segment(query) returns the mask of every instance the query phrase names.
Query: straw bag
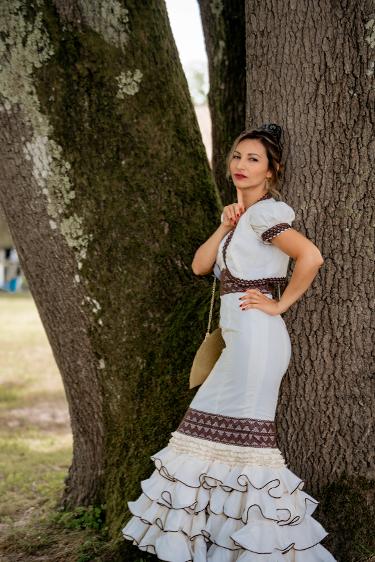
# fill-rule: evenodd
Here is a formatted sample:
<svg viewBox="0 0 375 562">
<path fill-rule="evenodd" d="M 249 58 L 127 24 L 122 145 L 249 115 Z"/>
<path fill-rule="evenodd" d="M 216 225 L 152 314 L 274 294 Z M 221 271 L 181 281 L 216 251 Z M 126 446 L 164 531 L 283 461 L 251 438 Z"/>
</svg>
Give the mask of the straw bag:
<svg viewBox="0 0 375 562">
<path fill-rule="evenodd" d="M 210 331 L 215 293 L 216 279 L 215 275 L 213 284 L 209 317 L 207 331 L 204 339 L 196 353 L 190 372 L 189 387 L 191 389 L 202 384 L 210 373 L 221 354 L 225 344 L 220 327 L 216 328 L 211 334 Z"/>
</svg>

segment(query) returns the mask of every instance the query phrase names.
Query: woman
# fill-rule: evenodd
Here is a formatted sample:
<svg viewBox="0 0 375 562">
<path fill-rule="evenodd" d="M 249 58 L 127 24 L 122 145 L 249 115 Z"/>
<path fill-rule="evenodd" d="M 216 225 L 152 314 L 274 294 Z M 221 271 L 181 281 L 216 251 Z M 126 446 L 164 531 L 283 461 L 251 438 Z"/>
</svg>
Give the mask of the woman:
<svg viewBox="0 0 375 562">
<path fill-rule="evenodd" d="M 276 431 L 274 421 L 280 383 L 290 361 L 291 343 L 282 315 L 309 287 L 323 263 L 321 253 L 313 243 L 291 227 L 296 214 L 289 205 L 272 197 L 279 194 L 276 188 L 282 167 L 281 128 L 274 124 L 265 124 L 260 127 L 245 131 L 236 138 L 227 159 L 227 177 L 231 176 L 237 191 L 237 203 L 224 207 L 220 225 L 214 233 L 195 253 L 191 267 L 196 275 L 209 274 L 213 269 L 220 280 L 220 321 L 225 347 L 209 375 L 196 394 L 180 424 L 166 447 L 151 457 L 156 467 L 150 478 L 142 482 L 142 493 L 138 499 L 128 504 L 133 516 L 123 529 L 123 535 L 142 550 L 153 553 L 161 560 L 173 562 L 335 562 L 334 558 L 319 542 L 328 534 L 312 516 L 318 502 L 302 490 L 304 482 L 288 469 L 276 442 Z M 286 280 L 289 257 L 296 259 L 292 276 L 282 295 L 280 288 Z"/>
</svg>

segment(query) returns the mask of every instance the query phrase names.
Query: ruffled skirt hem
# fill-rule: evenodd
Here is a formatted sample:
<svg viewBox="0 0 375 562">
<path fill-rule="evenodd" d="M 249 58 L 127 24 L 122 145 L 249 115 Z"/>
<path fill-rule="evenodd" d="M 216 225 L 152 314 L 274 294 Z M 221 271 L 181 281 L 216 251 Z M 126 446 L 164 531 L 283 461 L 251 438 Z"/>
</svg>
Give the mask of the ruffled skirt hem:
<svg viewBox="0 0 375 562">
<path fill-rule="evenodd" d="M 175 432 L 168 446 L 151 457 L 156 467 L 149 479 L 141 481 L 142 493 L 136 501 L 127 502 L 132 516 L 122 531 L 123 536 L 143 551 L 152 553 L 165 562 L 336 562 L 332 555 L 319 543 L 328 534 L 319 522 L 311 516 L 319 502 L 303 491 L 304 482 L 287 468 L 278 449 L 246 450 L 246 464 L 225 463 L 213 457 L 213 450 L 218 446 L 201 439 L 189 438 Z M 178 450 L 177 442 L 183 443 L 184 453 Z M 228 447 L 228 458 L 235 452 L 233 447 Z"/>
</svg>

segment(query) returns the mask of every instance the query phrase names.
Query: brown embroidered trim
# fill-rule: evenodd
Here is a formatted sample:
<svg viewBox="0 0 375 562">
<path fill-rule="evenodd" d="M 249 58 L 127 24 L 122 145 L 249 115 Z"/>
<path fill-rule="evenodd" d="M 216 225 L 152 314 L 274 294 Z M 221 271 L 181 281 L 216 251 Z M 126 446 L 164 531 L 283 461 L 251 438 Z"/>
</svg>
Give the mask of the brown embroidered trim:
<svg viewBox="0 0 375 562">
<path fill-rule="evenodd" d="M 279 298 L 280 291 L 280 287 L 284 287 L 287 283 L 287 277 L 272 277 L 249 280 L 236 277 L 229 271 L 226 261 L 226 254 L 229 243 L 234 233 L 233 229 L 228 235 L 223 247 L 223 258 L 226 267 L 221 271 L 220 284 L 220 295 L 236 292 L 244 292 L 250 288 L 258 288 L 263 293 L 272 293 L 274 299 L 276 296 L 276 289 L 278 289 L 277 295 Z"/>
<path fill-rule="evenodd" d="M 264 242 L 268 242 L 273 238 L 278 235 L 282 232 L 292 227 L 287 223 L 280 223 L 278 224 L 273 226 L 268 229 L 264 232 L 262 233 L 261 237 Z"/>
<path fill-rule="evenodd" d="M 276 297 L 276 289 L 281 286 L 285 286 L 287 282 L 287 277 L 282 277 L 264 278 L 252 280 L 245 280 L 232 276 L 228 270 L 229 269 L 224 268 L 221 273 L 220 282 L 220 295 L 237 292 L 244 292 L 248 289 L 253 288 L 257 288 L 263 293 L 271 293 L 275 299 Z"/>
<path fill-rule="evenodd" d="M 271 198 L 272 198 L 272 194 L 269 192 L 266 193 L 266 194 L 259 199 L 254 203 L 250 206 L 252 206 L 260 201 L 265 200 Z"/>
<path fill-rule="evenodd" d="M 195 437 L 222 443 L 250 447 L 263 447 L 277 448 L 276 431 L 275 422 L 268 420 L 261 420 L 249 418 L 238 418 L 209 413 L 193 409 L 189 407 L 186 413 L 176 431 Z"/>
</svg>

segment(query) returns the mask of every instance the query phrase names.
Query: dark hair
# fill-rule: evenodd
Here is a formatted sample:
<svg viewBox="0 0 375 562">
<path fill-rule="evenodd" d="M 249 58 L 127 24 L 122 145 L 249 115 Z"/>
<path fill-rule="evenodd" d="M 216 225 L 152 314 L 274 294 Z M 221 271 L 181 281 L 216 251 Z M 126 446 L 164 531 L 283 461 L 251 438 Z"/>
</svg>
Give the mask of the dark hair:
<svg viewBox="0 0 375 562">
<path fill-rule="evenodd" d="M 239 142 L 245 139 L 259 139 L 265 148 L 268 160 L 268 165 L 272 175 L 271 180 L 267 182 L 268 190 L 272 196 L 281 196 L 281 193 L 277 190 L 284 166 L 281 162 L 282 156 L 281 131 L 281 127 L 272 124 L 270 125 L 264 125 L 247 129 L 239 134 L 234 141 L 226 159 L 226 178 L 230 179 L 231 175 L 229 166 L 233 156 L 233 154 Z M 277 127 L 277 134 L 270 131 Z"/>
</svg>

